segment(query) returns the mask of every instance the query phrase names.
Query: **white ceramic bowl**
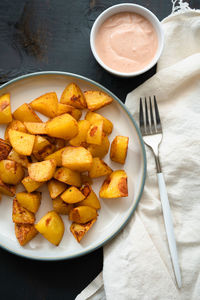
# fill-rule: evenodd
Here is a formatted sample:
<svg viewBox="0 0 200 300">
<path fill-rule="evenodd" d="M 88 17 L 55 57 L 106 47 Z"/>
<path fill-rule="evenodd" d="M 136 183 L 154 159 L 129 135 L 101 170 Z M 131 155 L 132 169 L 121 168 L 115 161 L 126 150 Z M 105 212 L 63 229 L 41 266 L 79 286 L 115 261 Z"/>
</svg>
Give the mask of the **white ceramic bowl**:
<svg viewBox="0 0 200 300">
<path fill-rule="evenodd" d="M 100 65 L 106 70 L 114 75 L 122 77 L 131 77 L 139 75 L 147 71 L 153 67 L 157 62 L 162 52 L 164 41 L 164 35 L 162 29 L 161 24 L 157 17 L 149 10 L 139 5 L 126 3 L 116 5 L 109 8 L 102 12 L 95 21 L 91 30 L 90 37 L 90 44 L 92 52 L 95 58 Z M 157 51 L 154 57 L 151 62 L 142 69 L 138 71 L 129 73 L 120 72 L 112 69 L 105 64 L 99 57 L 95 48 L 95 43 L 96 35 L 100 27 L 104 21 L 110 17 L 115 14 L 119 13 L 122 12 L 129 12 L 136 13 L 142 16 L 148 20 L 150 21 L 150 22 L 153 26 L 157 34 L 158 40 L 158 46 Z"/>
</svg>

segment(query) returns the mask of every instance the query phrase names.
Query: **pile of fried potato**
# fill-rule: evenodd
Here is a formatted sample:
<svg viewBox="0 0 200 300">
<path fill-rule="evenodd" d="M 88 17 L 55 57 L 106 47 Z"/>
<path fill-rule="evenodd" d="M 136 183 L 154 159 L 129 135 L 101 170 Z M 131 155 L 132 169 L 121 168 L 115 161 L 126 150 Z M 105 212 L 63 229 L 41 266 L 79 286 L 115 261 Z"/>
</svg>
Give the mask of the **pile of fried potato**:
<svg viewBox="0 0 200 300">
<path fill-rule="evenodd" d="M 107 176 L 100 189 L 99 196 L 103 198 L 128 197 L 127 176 L 124 170 L 113 170 L 102 160 L 109 151 L 110 144 L 108 136 L 113 131 L 113 124 L 106 118 L 94 111 L 112 102 L 112 98 L 102 91 L 87 91 L 83 93 L 75 83 L 70 83 L 63 92 L 59 103 L 56 92 L 47 93 L 28 103 L 24 103 L 11 114 L 10 94 L 0 95 L 0 124 L 7 124 L 4 139 L 0 139 L 0 193 L 14 198 L 12 218 L 15 225 L 15 233 L 20 245 L 24 245 L 36 236 L 39 231 L 48 241 L 57 246 L 62 239 L 65 230 L 63 221 L 60 215 L 67 215 L 72 223 L 70 229 L 75 238 L 79 242 L 96 221 L 98 215 L 97 211 L 101 208 L 100 202 L 92 187 L 93 179 L 103 176 Z M 116 136 L 111 144 L 110 159 L 120 164 L 124 164 L 126 158 L 129 138 L 124 136 Z M 52 200 L 52 211 L 48 212 L 35 225 L 35 216 L 40 206 L 42 199 L 42 193 L 36 190 L 46 183 Z M 44 115 L 50 119 L 43 123 L 35 111 Z M 21 183 L 26 190 L 16 193 L 16 186 Z M 88 109 L 84 119 L 80 120 L 83 109 Z"/>
</svg>

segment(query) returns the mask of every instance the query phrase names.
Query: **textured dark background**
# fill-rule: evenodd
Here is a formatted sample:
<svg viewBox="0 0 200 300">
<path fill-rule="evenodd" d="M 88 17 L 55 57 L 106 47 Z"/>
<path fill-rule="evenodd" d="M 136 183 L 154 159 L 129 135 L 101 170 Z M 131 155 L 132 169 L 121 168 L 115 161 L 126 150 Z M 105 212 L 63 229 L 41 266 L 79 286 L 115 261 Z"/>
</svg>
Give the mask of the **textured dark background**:
<svg viewBox="0 0 200 300">
<path fill-rule="evenodd" d="M 107 73 L 97 64 L 92 55 L 89 44 L 89 37 L 91 26 L 98 15 L 107 8 L 115 4 L 126 2 L 132 3 L 134 1 L 102 0 L 0 0 L 0 84 L 20 75 L 36 71 L 49 70 L 65 71 L 80 74 L 90 78 L 100 83 L 112 91 L 123 101 L 127 93 L 135 88 L 155 73 L 155 68 L 143 75 L 130 79 L 118 79 Z M 69 261 L 47 262 L 39 262 L 21 258 L 7 252 L 0 248 L 0 299 L 16 299 L 59 300 L 63 299 L 72 300 L 102 269 L 103 259 L 101 249 L 83 257 Z M 139 0 L 134 2 L 150 9 L 161 20 L 171 13 L 171 0 Z M 200 8 L 200 0 L 190 0 L 190 8 Z"/>
</svg>

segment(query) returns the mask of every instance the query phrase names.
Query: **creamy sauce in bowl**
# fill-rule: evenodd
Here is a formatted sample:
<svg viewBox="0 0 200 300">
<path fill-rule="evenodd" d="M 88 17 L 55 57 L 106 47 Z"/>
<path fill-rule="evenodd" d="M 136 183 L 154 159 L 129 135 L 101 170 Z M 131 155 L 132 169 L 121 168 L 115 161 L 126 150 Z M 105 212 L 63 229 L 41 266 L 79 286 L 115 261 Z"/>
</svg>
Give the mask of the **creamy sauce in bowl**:
<svg viewBox="0 0 200 300">
<path fill-rule="evenodd" d="M 97 54 L 104 64 L 114 70 L 125 73 L 129 73 L 141 70 L 147 66 L 153 60 L 158 48 L 158 39 L 157 34 L 152 24 L 145 18 L 139 14 L 126 12 L 121 12 L 110 17 L 102 24 L 97 32 L 95 42 L 95 46 Z"/>
</svg>

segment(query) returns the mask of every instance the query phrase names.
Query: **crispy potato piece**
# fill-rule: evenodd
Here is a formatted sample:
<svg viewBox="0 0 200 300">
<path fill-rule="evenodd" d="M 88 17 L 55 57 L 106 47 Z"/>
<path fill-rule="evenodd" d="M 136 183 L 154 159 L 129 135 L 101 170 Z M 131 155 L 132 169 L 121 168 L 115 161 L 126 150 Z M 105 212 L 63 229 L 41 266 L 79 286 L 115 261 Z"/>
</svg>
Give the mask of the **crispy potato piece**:
<svg viewBox="0 0 200 300">
<path fill-rule="evenodd" d="M 7 142 L 0 138 L 0 161 L 6 159 L 8 156 L 11 150 L 11 148 L 10 144 L 7 143 Z"/>
<path fill-rule="evenodd" d="M 73 186 L 70 187 L 60 196 L 63 201 L 70 204 L 76 203 L 81 201 L 86 198 L 85 197 L 83 193 L 77 188 Z"/>
<path fill-rule="evenodd" d="M 56 168 L 56 161 L 53 159 L 49 160 L 48 160 L 30 164 L 28 168 L 28 172 L 31 179 L 38 182 L 44 182 L 50 180 L 53 176 L 55 172 Z"/>
<path fill-rule="evenodd" d="M 56 198 L 62 193 L 66 190 L 67 187 L 65 183 L 57 181 L 58 180 L 52 179 L 47 183 L 49 184 L 47 184 L 50 196 L 52 199 Z"/>
<path fill-rule="evenodd" d="M 106 105 L 110 104 L 113 100 L 110 96 L 103 92 L 99 91 L 85 91 L 84 94 L 87 104 L 87 106 L 89 110 L 94 111 Z"/>
<path fill-rule="evenodd" d="M 14 161 L 8 160 L 4 160 L 0 161 L 0 176 L 2 181 L 7 184 L 16 185 L 20 183 L 24 176 L 24 170 L 21 165 Z"/>
<path fill-rule="evenodd" d="M 62 153 L 62 164 L 63 166 L 71 169 L 76 171 L 83 172 L 89 170 L 91 170 L 90 169 L 92 165 L 92 156 L 90 152 L 86 149 L 83 147 L 72 147 L 68 146 L 70 147 L 66 147 L 64 151 Z"/>
<path fill-rule="evenodd" d="M 92 184 L 93 183 L 92 179 L 87 175 L 85 174 L 81 174 L 81 180 L 82 184 L 87 184 L 85 183 Z"/>
<path fill-rule="evenodd" d="M 31 155 L 33 148 L 35 140 L 35 136 L 33 135 L 22 132 L 17 131 L 12 129 L 10 129 L 8 133 L 10 142 L 12 146 L 17 153 L 21 155 Z"/>
<path fill-rule="evenodd" d="M 102 141 L 101 145 L 90 144 L 87 148 L 89 150 L 93 157 L 97 157 L 102 158 L 107 154 L 109 150 L 110 144 L 108 137 L 106 136 L 104 132 L 103 133 L 102 137 Z"/>
<path fill-rule="evenodd" d="M 110 155 L 111 160 L 112 160 L 118 163 L 124 164 L 126 159 L 128 147 L 129 138 L 124 136 L 116 136 L 112 142 L 111 146 Z"/>
<path fill-rule="evenodd" d="M 55 147 L 55 151 L 57 151 L 65 147 L 66 143 L 67 142 L 63 139 L 58 138 L 54 138 L 54 140 L 55 141 L 51 142 Z M 51 137 L 50 140 L 52 139 Z M 49 137 L 48 138 L 49 140 Z"/>
<path fill-rule="evenodd" d="M 43 183 L 39 182 L 37 182 L 33 180 L 28 176 L 26 177 L 22 180 L 22 184 L 23 184 L 28 193 L 30 193 L 36 190 L 45 183 L 41 182 Z"/>
<path fill-rule="evenodd" d="M 62 114 L 66 113 L 70 114 L 73 117 L 78 121 L 81 118 L 82 112 L 78 109 L 72 106 L 66 104 L 60 103 L 58 103 L 58 107 L 57 116 L 61 115 Z"/>
<path fill-rule="evenodd" d="M 69 214 L 69 219 L 73 222 L 77 223 L 84 224 L 92 220 L 97 218 L 97 213 L 96 209 L 93 208 L 88 206 L 79 206 L 72 209 Z"/>
<path fill-rule="evenodd" d="M 81 188 L 81 191 L 85 197 L 85 199 L 78 203 L 77 204 L 77 205 L 82 206 L 89 206 L 95 208 L 97 210 L 101 208 L 100 202 L 95 193 L 92 189 L 92 187 L 88 184 L 85 185 L 85 186 Z"/>
<path fill-rule="evenodd" d="M 40 219 L 40 221 L 36 224 L 35 225 L 36 230 L 40 232 L 48 241 L 57 246 L 58 246 L 62 239 L 64 232 L 64 224 L 60 216 L 54 211 L 50 211 Z"/>
<path fill-rule="evenodd" d="M 92 166 L 89 172 L 89 176 L 92 178 L 95 178 L 111 174 L 112 172 L 112 170 L 104 161 L 97 157 L 93 158 Z"/>
<path fill-rule="evenodd" d="M 8 185 L 4 183 L 3 182 L 0 178 L 0 193 L 1 193 L 10 197 L 13 197 L 15 194 L 16 190 L 17 189 L 13 186 Z"/>
<path fill-rule="evenodd" d="M 19 203 L 20 203 L 23 208 L 25 208 L 31 212 L 36 213 L 38 210 L 41 203 L 41 192 L 25 193 L 27 192 L 20 192 L 16 194 L 16 198 L 18 202 Z"/>
<path fill-rule="evenodd" d="M 1 96 L 0 97 L 0 124 L 6 124 L 12 121 L 11 107 L 10 104 L 10 94 L 8 93 L 6 94 L 5 94 Z"/>
<path fill-rule="evenodd" d="M 57 96 L 55 92 L 51 92 L 42 95 L 31 102 L 30 105 L 33 109 L 50 118 L 52 118 L 56 116 L 57 115 L 58 105 L 58 100 Z"/>
<path fill-rule="evenodd" d="M 86 140 L 88 144 L 102 145 L 100 144 L 102 144 L 103 128 L 103 120 L 100 120 L 96 121 L 96 123 L 91 125 L 89 130 L 87 134 L 87 138 Z"/>
<path fill-rule="evenodd" d="M 53 199 L 53 207 L 54 211 L 58 213 L 59 214 L 64 215 L 68 215 L 71 209 L 73 209 L 73 204 L 69 204 L 64 202 L 60 197 Z"/>
<path fill-rule="evenodd" d="M 72 223 L 70 227 L 70 230 L 77 241 L 80 242 L 85 235 L 92 226 L 96 221 L 98 219 L 94 219 L 84 224 Z"/>
<path fill-rule="evenodd" d="M 63 167 L 57 169 L 54 175 L 54 178 L 69 185 L 73 185 L 79 187 L 81 187 L 81 180 L 80 173 L 77 172 L 67 168 Z"/>
<path fill-rule="evenodd" d="M 89 111 L 88 111 L 85 117 L 85 119 L 89 121 L 92 124 L 96 124 L 96 121 L 101 120 L 103 120 L 103 131 L 107 134 L 109 135 L 112 131 L 113 127 L 113 126 L 112 122 L 107 119 L 101 115 L 100 114 Z"/>
<path fill-rule="evenodd" d="M 19 154 L 14 150 L 12 149 L 8 155 L 7 159 L 14 161 L 20 164 L 25 168 L 29 168 L 28 167 L 29 162 L 27 157 Z"/>
<path fill-rule="evenodd" d="M 65 89 L 62 94 L 61 97 L 60 102 L 66 104 L 70 105 L 74 107 L 82 109 L 87 107 L 84 95 L 79 87 L 74 83 L 70 83 Z"/>
<path fill-rule="evenodd" d="M 100 192 L 99 194 L 101 198 L 111 198 L 126 197 L 128 196 L 128 192 L 127 177 L 126 172 L 123 170 L 116 170 L 110 174 L 104 182 L 100 190 Z"/>
<path fill-rule="evenodd" d="M 18 131 L 27 133 L 27 131 L 24 125 L 21 121 L 17 120 L 13 120 L 12 122 L 7 125 L 5 132 L 4 137 L 6 141 L 9 141 L 9 138 L 8 133 L 9 129 L 13 129 Z"/>
<path fill-rule="evenodd" d="M 18 120 L 22 122 L 42 122 L 42 121 L 39 117 L 34 111 L 30 105 L 26 103 L 24 103 L 14 111 L 13 115 L 14 119 Z"/>
<path fill-rule="evenodd" d="M 34 225 L 30 224 L 16 224 L 15 222 L 15 234 L 18 241 L 21 246 L 24 246 L 26 244 L 36 236 L 38 232 L 35 228 Z"/>
<path fill-rule="evenodd" d="M 49 121 L 46 122 L 46 130 L 48 135 L 54 137 L 61 138 L 67 140 L 72 138 L 78 134 L 78 126 L 77 122 L 71 115 L 67 114 L 63 114 L 63 115 L 58 116 Z"/>
<path fill-rule="evenodd" d="M 75 146 L 84 146 L 86 145 L 86 141 L 87 133 L 90 127 L 90 122 L 86 120 L 80 120 L 78 123 L 78 134 L 73 138 L 69 141 L 70 145 Z"/>
<path fill-rule="evenodd" d="M 34 224 L 35 220 L 35 217 L 33 213 L 29 211 L 25 208 L 24 209 L 20 203 L 16 200 L 16 197 L 13 201 L 13 208 L 12 219 L 14 223 L 27 224 Z"/>
<path fill-rule="evenodd" d="M 45 157 L 45 160 L 53 159 L 57 160 L 56 161 L 57 166 L 62 166 L 62 152 L 64 151 L 65 147 Z"/>
<path fill-rule="evenodd" d="M 28 132 L 32 134 L 47 134 L 46 129 L 46 123 L 30 122 L 24 122 L 24 125 Z"/>
<path fill-rule="evenodd" d="M 33 150 L 33 154 L 38 161 L 41 161 L 45 159 L 45 157 L 53 153 L 55 146 L 50 143 L 47 139 L 41 136 L 37 135 L 36 137 L 35 135 L 35 140 Z"/>
</svg>

